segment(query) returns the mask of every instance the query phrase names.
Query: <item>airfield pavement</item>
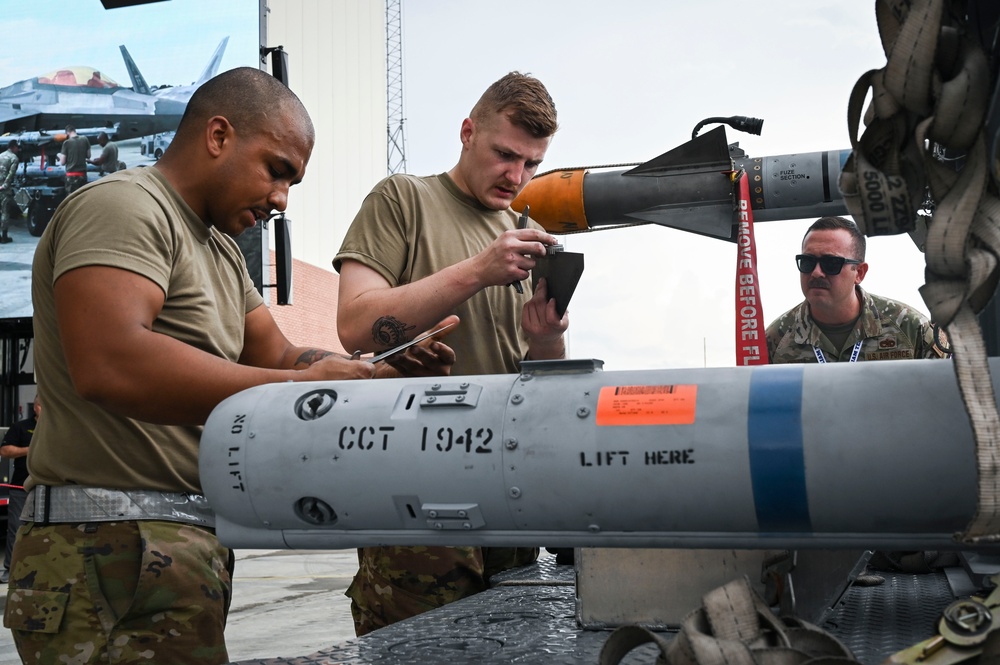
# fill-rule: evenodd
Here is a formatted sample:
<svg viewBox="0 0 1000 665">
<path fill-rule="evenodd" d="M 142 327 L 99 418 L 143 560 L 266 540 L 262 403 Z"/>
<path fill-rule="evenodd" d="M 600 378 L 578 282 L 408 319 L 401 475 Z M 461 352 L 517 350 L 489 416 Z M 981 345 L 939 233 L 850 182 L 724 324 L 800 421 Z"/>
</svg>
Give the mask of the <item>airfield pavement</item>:
<svg viewBox="0 0 1000 665">
<path fill-rule="evenodd" d="M 30 296 L 30 278 L 32 259 L 39 239 L 28 232 L 26 219 L 14 219 L 8 232 L 14 242 L 0 246 L 0 318 L 30 317 L 32 312 Z M 125 162 L 128 167 L 153 164 L 155 161 L 140 154 L 140 143 L 138 138 L 119 142 L 119 159 Z M 92 149 L 93 156 L 99 155 L 100 147 L 95 145 Z"/>
<path fill-rule="evenodd" d="M 233 598 L 226 631 L 226 637 L 231 661 L 239 661 L 275 657 L 305 656 L 354 638 L 354 632 L 349 599 L 343 594 L 357 569 L 357 551 L 352 549 L 328 551 L 259 550 L 237 550 Z M 16 665 L 20 663 L 10 631 L 4 628 L 0 630 L 0 665 Z M 4 593 L 0 598 L 0 608 L 5 601 Z"/>
</svg>

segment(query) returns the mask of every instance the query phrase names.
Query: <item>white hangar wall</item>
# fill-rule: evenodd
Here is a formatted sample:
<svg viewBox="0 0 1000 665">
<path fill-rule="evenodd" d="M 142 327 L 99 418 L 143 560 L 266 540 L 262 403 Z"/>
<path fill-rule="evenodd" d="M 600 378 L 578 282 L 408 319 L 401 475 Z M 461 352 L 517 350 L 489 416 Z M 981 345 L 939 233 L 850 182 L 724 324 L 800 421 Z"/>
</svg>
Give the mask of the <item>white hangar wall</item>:
<svg viewBox="0 0 1000 665">
<path fill-rule="evenodd" d="M 376 182 L 387 175 L 385 0 L 262 0 L 262 42 L 271 47 L 281 45 L 288 54 L 289 85 L 308 109 L 316 129 L 316 142 L 304 181 L 291 190 L 287 214 L 292 221 L 292 257 L 332 272 L 332 259 L 364 198 Z"/>
</svg>

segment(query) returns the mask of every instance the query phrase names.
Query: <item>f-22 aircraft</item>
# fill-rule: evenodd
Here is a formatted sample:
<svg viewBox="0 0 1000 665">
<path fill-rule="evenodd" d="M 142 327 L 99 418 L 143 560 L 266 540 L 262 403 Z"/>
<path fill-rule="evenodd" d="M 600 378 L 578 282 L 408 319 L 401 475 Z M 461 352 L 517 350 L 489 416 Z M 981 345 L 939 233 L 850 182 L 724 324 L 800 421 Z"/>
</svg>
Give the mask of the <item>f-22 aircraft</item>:
<svg viewBox="0 0 1000 665">
<path fill-rule="evenodd" d="M 151 87 L 146 81 L 133 59 L 124 45 L 119 46 L 131 81 L 133 90 L 140 93 L 153 95 L 159 99 L 168 99 L 186 103 L 197 88 L 217 74 L 229 38 L 228 36 L 222 39 L 199 78 L 191 85 Z"/>
<path fill-rule="evenodd" d="M 120 46 L 132 83 L 132 89 L 125 87 L 92 67 L 69 67 L 58 69 L 41 76 L 20 81 L 0 89 L 0 134 L 61 131 L 67 126 L 105 129 L 114 140 L 134 138 L 175 130 L 179 124 L 188 100 L 196 88 L 216 74 L 228 41 L 228 36 L 220 42 L 200 77 L 193 85 L 166 87 L 154 90 L 148 85 L 124 46 Z"/>
<path fill-rule="evenodd" d="M 50 72 L 44 75 L 20 81 L 0 89 L 0 134 L 12 134 L 31 131 L 45 132 L 64 129 L 68 125 L 91 128 L 98 127 L 111 129 L 116 139 L 127 139 L 176 129 L 183 114 L 186 102 L 143 94 L 122 86 L 99 71 L 89 67 L 67 67 Z"/>
<path fill-rule="evenodd" d="M 15 198 L 27 216 L 29 232 L 36 236 L 41 234 L 56 207 L 65 195 L 62 183 L 64 169 L 53 164 L 66 135 L 62 132 L 68 124 L 75 126 L 78 133 L 95 143 L 99 134 L 104 131 L 114 140 L 145 137 L 175 130 L 195 89 L 216 74 L 229 37 L 220 43 L 198 81 L 194 85 L 150 90 L 125 48 L 121 47 L 134 89 L 124 87 L 98 70 L 88 67 L 67 67 L 34 78 L 21 81 L 0 89 L 0 151 L 12 138 L 20 143 L 22 168 L 17 180 Z"/>
</svg>

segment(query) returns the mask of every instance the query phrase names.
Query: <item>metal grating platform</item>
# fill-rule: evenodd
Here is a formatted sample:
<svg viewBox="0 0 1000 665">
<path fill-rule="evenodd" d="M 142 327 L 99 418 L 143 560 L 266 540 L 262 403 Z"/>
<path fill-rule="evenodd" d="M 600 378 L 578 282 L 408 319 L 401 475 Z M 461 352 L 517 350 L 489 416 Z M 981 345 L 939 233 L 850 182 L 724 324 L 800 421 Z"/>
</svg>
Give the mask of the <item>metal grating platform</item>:
<svg viewBox="0 0 1000 665">
<path fill-rule="evenodd" d="M 935 627 L 943 609 L 955 599 L 944 573 L 912 574 L 879 572 L 886 580 L 883 585 L 872 587 L 851 587 L 831 616 L 821 627 L 837 636 L 848 646 L 860 661 L 869 665 L 876 665 L 893 653 L 924 640 L 937 633 Z"/>
<path fill-rule="evenodd" d="M 494 588 L 477 595 L 308 656 L 241 661 L 241 665 L 314 665 L 388 663 L 400 664 L 459 663 L 595 664 L 609 631 L 584 631 L 576 625 L 574 573 L 573 566 L 557 566 L 552 559 L 493 577 Z M 881 572 L 887 581 L 879 587 L 852 587 L 823 626 L 847 644 L 862 663 L 876 665 L 893 653 L 931 636 L 941 611 L 953 598 L 944 573 L 917 575 Z M 629 665 L 654 664 L 659 651 L 648 645 L 632 652 L 625 662 Z"/>
</svg>

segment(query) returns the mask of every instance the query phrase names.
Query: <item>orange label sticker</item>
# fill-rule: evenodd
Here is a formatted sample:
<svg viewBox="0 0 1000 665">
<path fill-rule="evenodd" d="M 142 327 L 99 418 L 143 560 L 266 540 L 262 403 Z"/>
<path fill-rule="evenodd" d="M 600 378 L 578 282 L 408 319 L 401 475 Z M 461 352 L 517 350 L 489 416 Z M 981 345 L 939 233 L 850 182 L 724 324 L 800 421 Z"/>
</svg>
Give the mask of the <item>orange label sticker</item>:
<svg viewBox="0 0 1000 665">
<path fill-rule="evenodd" d="M 601 388 L 597 407 L 596 422 L 598 426 L 648 425 L 676 425 L 693 424 L 695 420 L 697 385 L 659 385 L 657 386 L 606 386 Z"/>
</svg>

